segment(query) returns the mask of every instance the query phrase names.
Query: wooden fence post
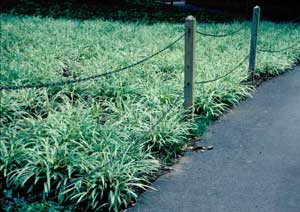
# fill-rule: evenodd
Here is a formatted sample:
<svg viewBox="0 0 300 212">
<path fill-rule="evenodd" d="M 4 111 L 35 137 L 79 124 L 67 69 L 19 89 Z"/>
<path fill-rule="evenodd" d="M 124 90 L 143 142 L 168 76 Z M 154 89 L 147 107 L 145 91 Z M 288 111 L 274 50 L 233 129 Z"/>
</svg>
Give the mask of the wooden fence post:
<svg viewBox="0 0 300 212">
<path fill-rule="evenodd" d="M 195 58 L 195 35 L 196 19 L 192 16 L 188 16 L 185 21 L 185 50 L 184 71 L 184 102 L 185 110 L 186 108 L 189 112 L 189 118 L 190 120 L 194 120 L 194 85 L 195 84 L 194 80 Z"/>
<path fill-rule="evenodd" d="M 249 75 L 250 79 L 253 79 L 254 75 L 255 67 L 256 56 L 257 38 L 258 27 L 259 23 L 260 15 L 260 8 L 259 6 L 255 6 L 253 9 L 252 25 L 251 32 L 250 48 L 249 63 L 249 67 L 248 72 L 249 70 Z"/>
</svg>

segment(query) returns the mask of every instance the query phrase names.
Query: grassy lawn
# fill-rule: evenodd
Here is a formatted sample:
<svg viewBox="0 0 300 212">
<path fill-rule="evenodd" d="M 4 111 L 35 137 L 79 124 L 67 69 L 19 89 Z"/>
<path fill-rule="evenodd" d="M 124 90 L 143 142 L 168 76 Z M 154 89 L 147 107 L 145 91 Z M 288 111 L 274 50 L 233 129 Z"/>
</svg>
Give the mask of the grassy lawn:
<svg viewBox="0 0 300 212">
<path fill-rule="evenodd" d="M 173 160 L 191 135 L 199 136 L 204 130 L 206 125 L 249 94 L 254 89 L 249 85 L 239 84 L 247 78 L 247 61 L 236 72 L 216 82 L 197 85 L 196 96 L 197 117 L 195 125 L 184 121 L 183 98 L 183 39 L 170 49 L 148 61 L 127 71 L 95 80 L 81 83 L 36 90 L 1 91 L 0 118 L 1 141 L 0 145 L 0 188 L 4 194 L 21 203 L 16 206 L 9 202 L 5 202 L 6 210 L 45 210 L 52 209 L 57 211 L 91 209 L 116 211 L 127 206 L 131 200 L 136 198 L 138 192 L 149 186 L 149 181 L 162 166 Z M 183 34 L 184 27 L 183 23 L 159 22 L 150 24 L 146 21 L 133 21 L 127 22 L 98 18 L 86 20 L 1 14 L 1 60 L 0 85 L 19 85 L 31 83 L 66 80 L 101 73 L 133 63 L 161 49 Z M 239 28 L 244 25 L 247 29 L 236 35 L 222 38 L 201 37 L 197 34 L 197 67 L 196 80 L 200 81 L 214 78 L 227 72 L 245 57 L 249 51 L 250 21 L 226 23 L 197 23 L 197 29 L 209 33 L 226 33 Z M 300 25 L 266 22 L 260 22 L 258 48 L 271 49 L 285 48 L 300 39 Z M 256 75 L 276 75 L 293 65 L 300 57 L 300 46 L 297 48 L 277 53 L 258 53 Z M 169 108 L 173 108 L 156 127 L 152 127 Z M 32 197 L 32 201 L 23 201 L 24 197 Z M 179 103 L 175 100 L 179 98 L 183 100 Z"/>
</svg>

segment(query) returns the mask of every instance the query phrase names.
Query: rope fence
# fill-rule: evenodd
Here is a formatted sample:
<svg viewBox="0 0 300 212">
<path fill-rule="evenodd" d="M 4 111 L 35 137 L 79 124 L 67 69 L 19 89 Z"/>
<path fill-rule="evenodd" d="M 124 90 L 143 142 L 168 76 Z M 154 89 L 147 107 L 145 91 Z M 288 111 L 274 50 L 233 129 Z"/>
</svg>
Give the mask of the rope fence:
<svg viewBox="0 0 300 212">
<path fill-rule="evenodd" d="M 174 41 L 162 49 L 149 56 L 145 58 L 127 66 L 110 71 L 105 72 L 101 74 L 97 74 L 92 76 L 84 77 L 76 79 L 67 80 L 63 81 L 50 82 L 33 84 L 21 85 L 0 85 L 0 91 L 3 90 L 16 90 L 34 88 L 36 89 L 45 88 L 57 86 L 62 86 L 62 85 L 78 83 L 86 81 L 93 80 L 106 76 L 114 74 L 128 70 L 145 62 L 160 54 L 173 46 L 178 42 L 184 37 L 184 34 L 180 36 Z"/>
<path fill-rule="evenodd" d="M 226 37 L 231 36 L 237 34 L 243 30 L 244 29 L 246 29 L 246 27 L 244 26 L 235 31 L 225 34 L 211 34 L 199 31 L 197 31 L 197 33 L 203 36 L 214 37 Z"/>
<path fill-rule="evenodd" d="M 165 51 L 173 46 L 183 38 L 188 36 L 185 35 L 188 33 L 185 33 L 180 36 L 174 41 L 169 44 L 162 49 L 134 63 L 124 67 L 109 71 L 106 71 L 103 73 L 90 76 L 73 79 L 57 81 L 53 81 L 41 83 L 36 83 L 21 85 L 0 85 L 0 91 L 18 90 L 25 89 L 37 89 L 46 88 L 71 84 L 79 83 L 87 81 L 99 79 L 99 78 L 118 73 L 130 70 L 129 69 L 144 63 L 149 60 Z M 246 26 L 243 26 L 238 29 L 229 33 L 225 34 L 213 34 L 202 32 L 198 30 L 195 32 L 203 36 L 214 37 L 223 37 L 232 36 L 239 33 L 244 29 L 246 29 Z M 215 79 L 209 80 L 200 81 L 196 82 L 197 84 L 213 82 L 223 78 L 227 76 L 232 73 L 241 66 L 244 61 L 249 57 L 251 58 L 251 51 L 250 54 L 245 57 L 241 63 L 238 63 L 237 67 L 222 76 Z M 300 41 L 297 42 L 288 47 L 281 49 L 277 50 L 267 49 L 259 49 L 255 50 L 259 52 L 273 53 L 285 51 L 294 48 L 300 44 Z M 299 17 L 291 21 L 294 22 L 300 19 Z"/>
<path fill-rule="evenodd" d="M 296 42 L 288 47 L 283 48 L 278 50 L 261 49 L 257 49 L 257 51 L 262 52 L 271 53 L 275 53 L 284 51 L 288 50 L 293 49 L 300 44 L 300 40 Z"/>
<path fill-rule="evenodd" d="M 256 5 L 253 9 L 253 13 L 251 30 L 250 51 L 244 59 L 236 64 L 233 68 L 224 74 L 213 79 L 198 81 L 195 82 L 194 76 L 195 62 L 195 33 L 202 35 L 200 36 L 219 37 L 233 36 L 247 28 L 245 25 L 236 30 L 226 34 L 213 34 L 202 32 L 196 29 L 196 20 L 194 17 L 190 16 L 186 18 L 185 27 L 185 32 L 166 46 L 160 50 L 136 62 L 129 65 L 99 74 L 95 74 L 95 75 L 66 80 L 35 83 L 22 85 L 0 85 L 0 91 L 9 91 L 25 89 L 36 89 L 47 88 L 57 86 L 63 86 L 63 85 L 79 83 L 87 81 L 99 79 L 99 78 L 122 72 L 127 71 L 134 67 L 144 63 L 167 50 L 184 38 L 185 42 L 184 77 L 184 104 L 186 109 L 190 109 L 193 120 L 194 106 L 194 102 L 195 84 L 202 84 L 211 83 L 222 79 L 238 70 L 249 57 L 249 64 L 248 71 L 249 79 L 253 79 L 255 68 L 256 52 L 275 53 L 289 50 L 299 46 L 300 40 L 290 46 L 280 49 L 263 49 L 257 48 L 258 27 L 260 16 L 260 8 Z M 300 17 L 293 20 L 294 21 L 298 20 Z"/>
<path fill-rule="evenodd" d="M 214 82 L 224 78 L 236 71 L 242 66 L 244 62 L 248 59 L 249 55 L 249 54 L 241 61 L 233 68 L 229 71 L 223 75 L 210 80 L 198 81 L 197 80 L 196 84 L 204 84 Z"/>
<path fill-rule="evenodd" d="M 25 89 L 39 89 L 78 83 L 99 79 L 99 78 L 122 72 L 127 71 L 134 67 L 144 63 L 167 50 L 184 38 L 185 42 L 184 77 L 184 102 L 185 108 L 190 110 L 192 115 L 191 117 L 193 120 L 194 106 L 194 102 L 195 84 L 202 84 L 211 83 L 222 79 L 238 70 L 249 57 L 249 65 L 248 70 L 249 80 L 253 79 L 255 68 L 256 52 L 272 53 L 286 51 L 299 46 L 300 40 L 290 46 L 280 49 L 263 49 L 257 48 L 258 27 L 260 16 L 260 8 L 257 6 L 253 8 L 253 13 L 251 30 L 250 51 L 248 55 L 234 67 L 223 75 L 213 79 L 198 81 L 195 82 L 194 76 L 195 62 L 195 37 L 196 33 L 202 36 L 215 37 L 217 38 L 222 37 L 233 36 L 239 33 L 244 29 L 246 30 L 247 26 L 245 25 L 236 30 L 233 31 L 226 34 L 214 34 L 203 32 L 196 30 L 196 20 L 194 17 L 190 16 L 186 18 L 185 27 L 185 32 L 172 42 L 160 50 L 136 62 L 129 65 L 99 74 L 95 74 L 95 75 L 66 80 L 35 83 L 22 85 L 0 85 L 0 91 L 9 91 Z M 300 17 L 293 20 L 294 21 L 298 20 Z"/>
</svg>

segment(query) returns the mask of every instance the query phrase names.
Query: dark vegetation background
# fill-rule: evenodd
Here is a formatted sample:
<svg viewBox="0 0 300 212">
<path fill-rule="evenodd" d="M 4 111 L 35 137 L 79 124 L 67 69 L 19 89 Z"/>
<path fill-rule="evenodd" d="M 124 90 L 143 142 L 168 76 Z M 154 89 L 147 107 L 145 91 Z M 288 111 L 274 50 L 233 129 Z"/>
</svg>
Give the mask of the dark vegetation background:
<svg viewBox="0 0 300 212">
<path fill-rule="evenodd" d="M 186 0 L 187 4 L 188 3 L 214 8 L 222 9 L 243 14 L 248 17 L 251 17 L 252 12 L 252 8 L 258 4 L 262 9 L 263 16 L 275 20 L 286 20 L 300 16 L 300 10 L 299 1 L 293 0 L 284 0 L 286 1 L 278 0 L 223 0 Z"/>
<path fill-rule="evenodd" d="M 144 0 L 146 1 L 137 0 L 70 0 L 61 1 L 57 0 L 3 0 L 0 6 L 2 12 L 8 12 L 17 15 L 31 15 L 46 16 L 56 18 L 63 17 L 67 18 L 86 19 L 100 18 L 104 19 L 126 21 L 142 21 L 147 23 L 151 23 L 163 21 L 168 22 L 183 22 L 186 16 L 191 15 L 195 16 L 198 21 L 217 22 L 225 22 L 232 21 L 234 17 L 222 14 L 215 14 L 205 11 L 192 11 L 180 8 L 162 4 L 162 1 L 158 0 Z"/>
<path fill-rule="evenodd" d="M 218 14 L 212 15 L 212 13 L 203 11 L 199 12 L 184 9 L 162 4 L 163 0 L 77 0 L 65 0 L 61 1 L 57 0 L 1 0 L 0 7 L 1 12 L 10 12 L 21 15 L 33 15 L 48 16 L 56 18 L 61 17 L 84 19 L 90 19 L 100 17 L 104 19 L 127 21 L 136 21 L 142 19 L 147 22 L 151 23 L 157 21 L 182 22 L 187 15 L 194 15 L 200 21 L 207 21 L 224 22 L 231 21 L 234 17 L 251 19 L 252 10 L 253 6 L 258 5 L 262 8 L 262 17 L 277 21 L 286 21 L 300 16 L 298 1 L 287 0 L 283 1 L 277 0 L 229 0 L 225 1 L 213 0 L 187 0 L 185 2 L 209 8 L 213 8 L 228 12 L 223 14 Z M 232 16 L 228 15 L 232 12 Z"/>
</svg>

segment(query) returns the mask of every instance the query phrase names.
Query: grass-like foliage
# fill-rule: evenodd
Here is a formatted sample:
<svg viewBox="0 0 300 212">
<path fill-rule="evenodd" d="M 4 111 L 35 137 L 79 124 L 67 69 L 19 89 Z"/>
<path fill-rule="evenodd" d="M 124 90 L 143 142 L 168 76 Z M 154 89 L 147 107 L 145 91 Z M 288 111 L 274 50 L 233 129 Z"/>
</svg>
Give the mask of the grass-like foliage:
<svg viewBox="0 0 300 212">
<path fill-rule="evenodd" d="M 176 99 L 182 96 L 183 86 L 183 40 L 175 46 L 151 60 L 126 72 L 108 76 L 98 80 L 69 85 L 38 90 L 1 91 L 0 118 L 1 141 L 0 146 L 0 188 L 7 201 L 2 202 L 6 210 L 24 211 L 28 209 L 35 210 L 106 210 L 116 211 L 127 206 L 129 201 L 137 197 L 137 193 L 149 186 L 149 180 L 162 164 L 170 161 L 180 150 L 193 129 L 195 133 L 199 133 L 207 123 L 220 115 L 230 106 L 234 105 L 252 90 L 252 86 L 239 84 L 247 78 L 247 63 L 240 67 L 236 72 L 216 82 L 197 85 L 196 98 L 197 117 L 198 123 L 193 126 L 183 119 L 185 112 Z M 97 19 L 93 20 L 72 20 L 8 15 L 1 14 L 1 60 L 0 85 L 34 83 L 69 79 L 96 74 L 132 63 L 159 50 L 183 33 L 183 24 L 158 23 L 149 25 L 142 22 L 122 22 Z M 230 37 L 221 38 L 197 37 L 197 67 L 196 80 L 211 79 L 224 74 L 248 54 L 250 33 L 249 22 L 235 22 L 228 24 L 198 23 L 197 29 L 211 33 L 224 33 L 237 29 L 242 25 L 248 26 L 244 32 Z M 288 46 L 300 38 L 300 25 L 261 22 L 260 26 L 258 47 L 274 49 Z M 300 58 L 300 48 L 278 53 L 257 53 L 257 74 L 272 75 L 277 74 L 290 67 Z M 173 108 L 157 126 L 153 126 L 169 108 Z"/>
</svg>

